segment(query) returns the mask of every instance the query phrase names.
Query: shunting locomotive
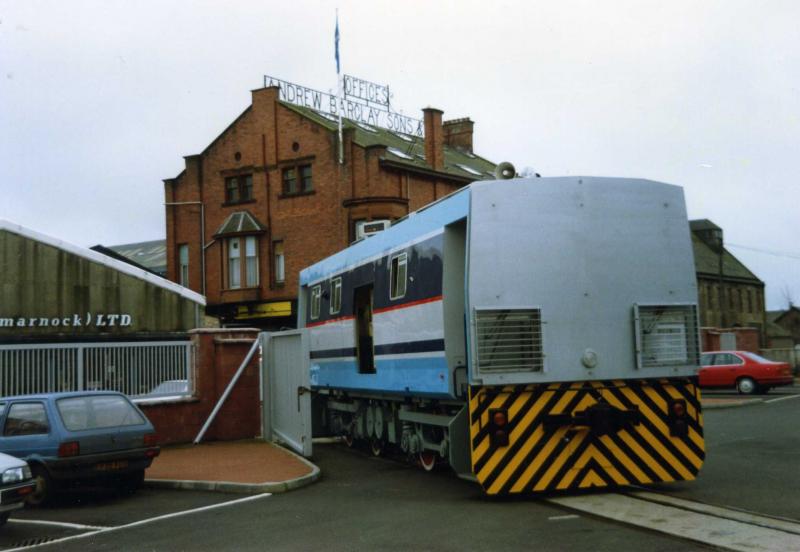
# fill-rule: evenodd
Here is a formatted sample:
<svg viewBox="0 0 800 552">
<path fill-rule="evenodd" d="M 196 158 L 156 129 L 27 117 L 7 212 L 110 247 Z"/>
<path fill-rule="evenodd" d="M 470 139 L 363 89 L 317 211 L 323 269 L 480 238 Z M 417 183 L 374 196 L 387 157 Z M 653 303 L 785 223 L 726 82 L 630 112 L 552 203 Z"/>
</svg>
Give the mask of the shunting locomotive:
<svg viewBox="0 0 800 552">
<path fill-rule="evenodd" d="M 414 458 L 427 470 L 447 462 L 459 476 L 477 480 L 487 494 L 511 494 L 690 480 L 697 476 L 705 456 L 697 373 L 699 350 L 695 270 L 683 193 L 677 186 L 641 179 L 585 177 L 556 177 L 476 182 L 394 223 L 391 227 L 301 271 L 300 322 L 310 333 L 311 377 L 317 426 L 350 442 L 362 439 L 376 455 L 391 446 Z"/>
</svg>

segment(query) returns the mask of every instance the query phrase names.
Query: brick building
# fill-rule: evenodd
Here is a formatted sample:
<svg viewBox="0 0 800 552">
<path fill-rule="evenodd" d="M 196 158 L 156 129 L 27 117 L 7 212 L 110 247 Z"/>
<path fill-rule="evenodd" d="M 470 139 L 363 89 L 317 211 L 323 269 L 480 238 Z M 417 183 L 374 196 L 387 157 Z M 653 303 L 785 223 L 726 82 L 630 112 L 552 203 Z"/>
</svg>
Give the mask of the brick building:
<svg viewBox="0 0 800 552">
<path fill-rule="evenodd" d="M 178 176 L 165 180 L 167 277 L 207 296 L 207 313 L 219 316 L 225 324 L 258 326 L 271 329 L 295 326 L 299 270 L 349 245 L 367 221 L 393 221 L 475 180 L 493 178 L 494 164 L 473 153 L 473 121 L 466 119 L 443 122 L 442 111 L 431 108 L 424 109 L 424 139 L 345 119 L 342 143 L 343 163 L 339 163 L 337 122 L 333 117 L 279 100 L 280 88 L 272 86 L 252 91 L 252 104 L 201 153 L 185 157 L 185 168 Z"/>
<path fill-rule="evenodd" d="M 765 337 L 766 318 L 764 298 L 764 283 L 724 247 L 723 230 L 708 219 L 690 221 L 698 285 L 699 312 L 701 325 L 708 328 L 727 328 L 750 327 L 758 331 L 758 345 L 763 348 L 766 344 Z"/>
<path fill-rule="evenodd" d="M 768 347 L 773 348 L 791 348 L 796 345 L 800 345 L 800 307 L 795 306 L 790 302 L 788 310 L 767 311 L 767 329 Z"/>
</svg>

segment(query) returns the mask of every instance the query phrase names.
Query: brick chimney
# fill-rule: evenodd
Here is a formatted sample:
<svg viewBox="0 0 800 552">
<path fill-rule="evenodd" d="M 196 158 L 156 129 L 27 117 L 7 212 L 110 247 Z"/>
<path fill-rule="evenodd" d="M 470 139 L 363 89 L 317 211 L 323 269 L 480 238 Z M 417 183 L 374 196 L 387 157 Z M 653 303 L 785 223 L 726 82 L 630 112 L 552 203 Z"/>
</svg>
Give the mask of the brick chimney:
<svg viewBox="0 0 800 552">
<path fill-rule="evenodd" d="M 435 170 L 442 170 L 444 167 L 444 142 L 442 120 L 443 111 L 431 107 L 424 109 L 425 155 L 427 163 Z"/>
<path fill-rule="evenodd" d="M 444 143 L 449 146 L 466 152 L 473 153 L 473 132 L 474 122 L 467 118 L 462 118 L 443 122 Z"/>
</svg>

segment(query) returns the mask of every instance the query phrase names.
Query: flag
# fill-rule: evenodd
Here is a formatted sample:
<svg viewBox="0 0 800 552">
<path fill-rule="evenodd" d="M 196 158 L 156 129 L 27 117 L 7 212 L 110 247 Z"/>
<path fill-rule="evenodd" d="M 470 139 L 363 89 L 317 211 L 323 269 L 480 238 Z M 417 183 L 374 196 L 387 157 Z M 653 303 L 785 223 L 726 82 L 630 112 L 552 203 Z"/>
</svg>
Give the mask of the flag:
<svg viewBox="0 0 800 552">
<path fill-rule="evenodd" d="M 340 37 L 338 21 L 338 11 L 337 9 L 335 32 L 335 59 L 336 63 L 337 75 L 340 74 L 340 64 L 339 45 L 339 41 Z"/>
</svg>

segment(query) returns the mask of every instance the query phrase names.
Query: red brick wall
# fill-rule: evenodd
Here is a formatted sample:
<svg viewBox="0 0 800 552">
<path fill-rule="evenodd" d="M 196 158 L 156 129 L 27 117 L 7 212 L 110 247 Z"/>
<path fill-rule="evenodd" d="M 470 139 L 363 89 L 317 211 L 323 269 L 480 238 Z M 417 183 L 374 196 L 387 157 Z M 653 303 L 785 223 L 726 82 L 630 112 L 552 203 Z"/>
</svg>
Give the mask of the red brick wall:
<svg viewBox="0 0 800 552">
<path fill-rule="evenodd" d="M 258 335 L 256 330 L 193 330 L 192 339 L 195 349 L 195 390 L 193 399 L 179 402 L 143 404 L 139 405 L 155 427 L 161 444 L 191 443 L 201 429 Z M 235 440 L 255 437 L 261 433 L 261 406 L 259 398 L 259 375 L 258 356 L 256 355 L 247 367 L 206 433 L 203 440 Z"/>
<path fill-rule="evenodd" d="M 723 329 L 717 328 L 701 328 L 702 351 L 713 351 L 720 350 L 720 333 L 736 333 L 736 349 L 758 353 L 760 349 L 759 342 L 760 335 L 758 328 L 741 328 L 740 327 Z"/>
<path fill-rule="evenodd" d="M 397 169 L 388 170 L 379 164 L 385 150 L 383 146 L 363 147 L 353 144 L 351 131 L 344 134 L 345 165 L 338 164 L 336 135 L 278 102 L 278 88 L 263 88 L 252 92 L 252 103 L 202 154 L 186 157 L 186 170 L 176 177 L 165 181 L 166 202 L 203 202 L 205 218 L 206 295 L 210 311 L 222 304 L 244 301 L 279 301 L 296 298 L 300 270 L 349 245 L 352 220 L 360 219 L 397 219 L 458 188 L 460 184 L 430 176 L 420 176 Z M 234 292 L 226 291 L 224 239 L 215 239 L 214 233 L 231 213 L 246 209 L 268 229 L 259 236 L 259 284 L 256 288 Z M 190 244 L 190 288 L 201 292 L 200 210 L 198 205 L 166 206 L 168 278 L 177 280 L 177 244 Z M 314 192 L 309 195 L 282 197 L 282 171 L 287 165 L 311 163 Z M 225 205 L 224 178 L 237 174 L 253 174 L 253 202 Z M 282 285 L 274 285 L 272 271 L 272 245 L 273 241 L 283 241 L 286 279 Z M 441 115 L 438 111 L 437 125 L 441 126 Z"/>
</svg>

